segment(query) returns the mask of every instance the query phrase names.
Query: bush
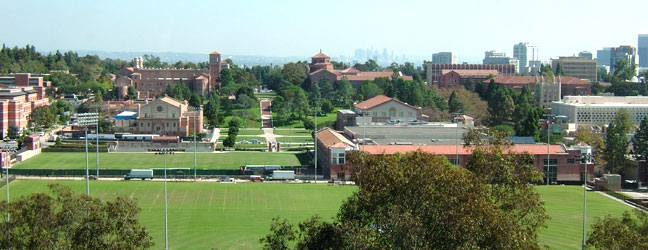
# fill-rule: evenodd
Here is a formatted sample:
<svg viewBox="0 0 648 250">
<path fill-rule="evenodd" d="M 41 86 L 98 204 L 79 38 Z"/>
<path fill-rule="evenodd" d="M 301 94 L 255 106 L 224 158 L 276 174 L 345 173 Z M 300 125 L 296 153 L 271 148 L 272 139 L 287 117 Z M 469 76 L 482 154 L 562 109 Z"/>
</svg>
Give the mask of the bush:
<svg viewBox="0 0 648 250">
<path fill-rule="evenodd" d="M 515 130 L 513 126 L 505 125 L 496 125 L 498 126 L 494 126 L 493 128 L 498 131 L 507 133 L 508 136 L 512 136 L 515 135 Z"/>
</svg>

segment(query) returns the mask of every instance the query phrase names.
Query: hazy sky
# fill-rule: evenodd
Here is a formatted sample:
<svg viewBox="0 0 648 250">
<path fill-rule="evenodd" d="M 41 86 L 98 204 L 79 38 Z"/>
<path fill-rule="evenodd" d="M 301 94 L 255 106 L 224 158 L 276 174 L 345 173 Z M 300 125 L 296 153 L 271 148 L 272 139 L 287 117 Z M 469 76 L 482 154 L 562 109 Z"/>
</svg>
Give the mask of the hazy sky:
<svg viewBox="0 0 648 250">
<path fill-rule="evenodd" d="M 32 44 L 39 50 L 89 50 L 151 52 L 178 52 L 207 53 L 215 50 L 225 54 L 310 57 L 321 49 L 329 55 L 352 55 L 355 48 L 388 49 L 398 55 L 428 55 L 440 51 L 456 51 L 460 61 L 473 61 L 481 59 L 485 50 L 502 50 L 512 55 L 512 48 L 515 43 L 527 41 L 540 47 L 540 57 L 544 60 L 561 55 L 572 55 L 584 50 L 594 51 L 599 48 L 627 44 L 637 46 L 637 33 L 648 33 L 648 0 L 627 1 L 619 0 L 558 0 L 526 1 L 522 0 L 468 1 L 383 1 L 379 0 L 363 1 L 308 1 L 262 1 L 240 0 L 216 1 L 117 1 L 55 1 L 1 0 L 3 24 L 0 28 L 0 42 L 10 46 Z"/>
</svg>

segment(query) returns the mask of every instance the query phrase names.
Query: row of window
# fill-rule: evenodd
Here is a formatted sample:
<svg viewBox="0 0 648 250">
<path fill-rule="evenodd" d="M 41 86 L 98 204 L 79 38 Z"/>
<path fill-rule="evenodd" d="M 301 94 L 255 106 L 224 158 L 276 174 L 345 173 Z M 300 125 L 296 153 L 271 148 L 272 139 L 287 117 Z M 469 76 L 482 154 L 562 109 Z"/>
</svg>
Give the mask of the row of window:
<svg viewBox="0 0 648 250">
<path fill-rule="evenodd" d="M 148 122 L 145 123 L 143 122 L 140 123 L 140 128 L 147 127 L 151 128 L 152 123 Z M 172 126 L 173 128 L 177 127 L 177 124 L 175 122 L 171 123 L 167 122 L 166 125 L 166 127 L 170 127 Z M 160 127 L 157 127 L 157 130 L 160 130 Z M 145 125 L 146 123 L 146 127 Z"/>
</svg>

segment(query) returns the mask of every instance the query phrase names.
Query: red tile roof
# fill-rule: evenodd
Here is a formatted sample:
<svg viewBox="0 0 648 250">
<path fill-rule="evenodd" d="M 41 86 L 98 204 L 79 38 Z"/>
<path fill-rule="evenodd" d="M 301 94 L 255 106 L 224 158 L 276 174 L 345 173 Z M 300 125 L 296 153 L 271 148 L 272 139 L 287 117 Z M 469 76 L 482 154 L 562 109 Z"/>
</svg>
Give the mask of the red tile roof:
<svg viewBox="0 0 648 250">
<path fill-rule="evenodd" d="M 497 83 L 506 85 L 507 84 L 535 84 L 536 82 L 536 76 L 496 76 L 496 77 L 492 79 Z M 484 82 L 488 82 L 491 80 L 487 80 Z"/>
<path fill-rule="evenodd" d="M 321 58 L 330 59 L 330 57 L 320 51 L 321 52 L 317 54 L 312 57 L 313 58 Z"/>
<path fill-rule="evenodd" d="M 211 55 L 213 54 L 220 55 L 220 53 L 215 51 L 214 51 L 209 54 Z"/>
<path fill-rule="evenodd" d="M 162 101 L 170 104 L 174 106 L 179 107 L 184 104 L 180 101 L 170 97 L 166 96 L 160 99 L 162 100 Z"/>
<path fill-rule="evenodd" d="M 354 105 L 357 108 L 362 110 L 366 109 L 370 109 L 383 104 L 392 100 L 394 99 L 383 95 L 379 95 L 361 102 Z"/>
<path fill-rule="evenodd" d="M 561 84 L 590 84 L 591 82 L 577 78 L 568 76 L 561 76 Z"/>
<path fill-rule="evenodd" d="M 371 154 L 386 154 L 405 153 L 415 151 L 420 149 L 421 151 L 440 155 L 451 155 L 456 154 L 456 145 L 367 145 L 362 147 L 365 151 Z M 547 154 L 547 145 L 538 144 L 536 145 L 513 145 L 511 149 L 512 152 L 527 152 L 534 155 L 543 154 Z M 550 154 L 565 154 L 567 153 L 561 145 L 550 145 Z M 460 146 L 458 149 L 460 155 L 467 155 L 472 154 L 473 148 Z"/>
<path fill-rule="evenodd" d="M 448 69 L 442 69 L 441 74 L 444 75 L 453 71 L 460 75 L 461 76 L 487 76 L 491 75 L 495 76 L 499 75 L 497 70 L 468 70 Z"/>
<path fill-rule="evenodd" d="M 317 132 L 317 137 L 318 143 L 320 143 L 327 147 L 343 148 L 346 146 L 351 146 L 355 145 L 355 144 L 339 133 L 336 132 L 329 128 L 325 128 Z"/>
</svg>

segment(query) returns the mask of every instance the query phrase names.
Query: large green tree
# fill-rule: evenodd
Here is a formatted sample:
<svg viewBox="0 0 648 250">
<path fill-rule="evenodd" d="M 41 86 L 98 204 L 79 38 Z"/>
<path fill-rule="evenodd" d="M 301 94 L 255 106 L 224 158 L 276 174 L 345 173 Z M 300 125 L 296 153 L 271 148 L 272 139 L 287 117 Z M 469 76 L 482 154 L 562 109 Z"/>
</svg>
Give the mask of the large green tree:
<svg viewBox="0 0 648 250">
<path fill-rule="evenodd" d="M 613 173 L 622 174 L 626 164 L 626 156 L 630 142 L 626 135 L 629 129 L 628 124 L 629 116 L 623 115 L 628 111 L 622 108 L 617 114 L 614 120 L 609 124 L 605 142 L 605 149 L 603 150 L 604 158 L 607 162 L 606 169 Z"/>
<path fill-rule="evenodd" d="M 490 125 L 512 125 L 512 115 L 515 109 L 515 104 L 512 96 L 503 88 L 497 88 L 492 95 L 488 100 L 488 111 L 491 115 L 490 120 Z"/>
<path fill-rule="evenodd" d="M 634 210 L 633 213 L 627 211 L 619 218 L 608 216 L 598 220 L 593 224 L 587 240 L 587 244 L 597 249 L 635 250 L 644 249 L 648 249 L 648 216 L 645 212 L 638 210 Z"/>
<path fill-rule="evenodd" d="M 4 249 L 147 249 L 153 245 L 152 239 L 148 232 L 138 221 L 140 209 L 136 202 L 127 198 L 119 197 L 112 201 L 105 202 L 100 199 L 72 193 L 70 188 L 56 184 L 49 184 L 53 195 L 42 193 L 34 193 L 9 202 L 10 221 L 2 220 L 0 234 L 0 246 Z M 2 201 L 0 205 L 0 211 L 3 215 L 7 213 L 7 201 Z"/>
<path fill-rule="evenodd" d="M 448 100 L 448 105 L 450 114 L 451 113 L 460 113 L 464 111 L 464 105 L 459 99 L 457 95 L 456 91 L 453 91 L 450 96 Z"/>
<path fill-rule="evenodd" d="M 358 151 L 347 154 L 347 167 L 352 167 L 358 190 L 343 203 L 334 222 L 328 222 L 316 217 L 303 221 L 296 230 L 284 220 L 274 219 L 271 228 L 271 233 L 262 239 L 265 249 L 286 249 L 294 245 L 294 249 L 540 249 L 537 234 L 547 216 L 537 193 L 531 183 L 539 180 L 539 175 L 528 162 L 528 155 L 507 155 L 503 149 L 485 149 L 470 163 L 475 172 L 449 164 L 445 157 L 417 151 L 405 154 L 383 155 L 370 155 Z"/>
<path fill-rule="evenodd" d="M 363 98 L 358 98 L 361 99 L 366 100 L 376 96 L 379 95 L 383 94 L 383 91 L 379 86 L 374 83 L 370 81 L 366 81 L 361 84 L 358 94 Z"/>
<path fill-rule="evenodd" d="M 641 123 L 639 127 L 632 140 L 633 150 L 637 158 L 641 160 L 648 161 L 648 117 L 646 117 Z"/>
<path fill-rule="evenodd" d="M 53 125 L 55 121 L 54 116 L 49 106 L 42 106 L 36 108 L 31 112 L 30 119 L 30 123 L 32 123 L 38 128 L 47 128 Z"/>
<path fill-rule="evenodd" d="M 305 63 L 303 62 L 299 62 L 295 63 L 291 62 L 291 63 L 284 64 L 282 69 L 281 72 L 283 76 L 283 80 L 284 79 L 294 85 L 301 85 L 307 77 L 307 68 Z"/>
</svg>

